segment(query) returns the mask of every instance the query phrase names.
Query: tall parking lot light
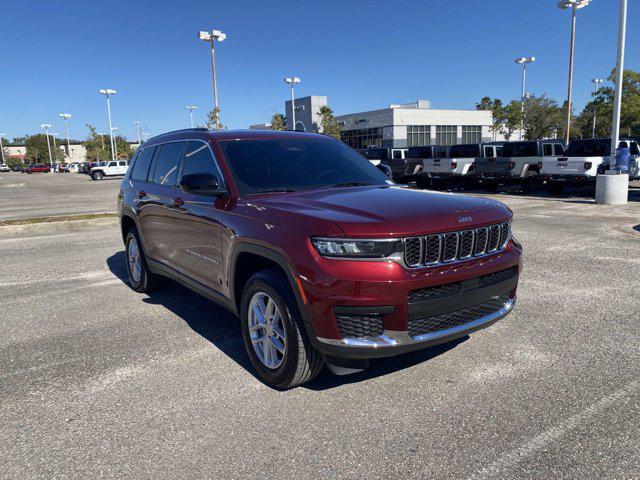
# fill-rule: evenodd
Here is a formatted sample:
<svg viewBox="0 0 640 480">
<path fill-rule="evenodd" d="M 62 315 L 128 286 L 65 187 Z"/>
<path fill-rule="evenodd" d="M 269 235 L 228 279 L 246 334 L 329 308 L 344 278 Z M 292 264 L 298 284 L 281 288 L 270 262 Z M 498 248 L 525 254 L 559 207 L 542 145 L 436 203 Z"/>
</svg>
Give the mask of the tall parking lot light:
<svg viewBox="0 0 640 480">
<path fill-rule="evenodd" d="M 52 138 L 54 150 L 55 152 L 57 148 L 56 136 L 60 135 L 57 133 L 51 132 L 50 134 Z"/>
<path fill-rule="evenodd" d="M 296 130 L 295 108 L 295 104 L 294 85 L 301 82 L 300 78 L 296 77 L 285 77 L 284 79 L 285 83 L 289 84 L 291 89 L 291 96 L 292 118 L 292 130 Z"/>
<path fill-rule="evenodd" d="M 114 157 L 113 158 L 114 160 L 117 159 L 117 149 L 116 140 L 114 136 L 114 132 L 120 128 L 118 127 L 112 127 L 111 130 L 111 137 L 113 148 L 112 152 L 113 152 Z"/>
<path fill-rule="evenodd" d="M 603 81 L 602 79 L 596 78 L 591 80 L 595 84 L 594 95 L 594 99 L 597 94 L 599 90 L 599 86 Z M 594 104 L 593 118 L 592 131 L 592 138 L 595 138 L 596 122 L 596 105 Z"/>
<path fill-rule="evenodd" d="M 71 157 L 70 140 L 70 139 L 68 123 L 68 119 L 71 118 L 72 115 L 68 113 L 59 113 L 58 116 L 64 119 L 66 136 L 67 146 L 67 155 L 70 161 Z"/>
<path fill-rule="evenodd" d="M 567 103 L 566 125 L 565 132 L 565 143 L 568 145 L 570 138 L 571 108 L 572 102 L 572 88 L 574 53 L 575 35 L 576 15 L 576 11 L 581 8 L 585 7 L 589 4 L 591 0 L 560 0 L 557 5 L 559 9 L 566 9 L 571 8 L 572 12 L 571 23 L 571 33 L 570 48 L 569 69 Z"/>
<path fill-rule="evenodd" d="M 0 153 L 3 165 L 5 163 L 4 150 L 3 151 L 2 137 L 7 135 L 5 134 L 7 133 L 0 133 Z"/>
<path fill-rule="evenodd" d="M 621 101 L 624 65 L 624 55 L 626 34 L 627 0 L 620 0 L 619 28 L 618 35 L 617 58 L 615 73 L 615 87 L 610 152 L 609 163 L 610 167 L 606 174 L 597 176 L 595 197 L 596 203 L 603 204 L 626 204 L 628 200 L 628 181 L 629 177 L 627 173 L 622 174 L 615 158 L 615 152 L 618 147 L 620 128 Z"/>
<path fill-rule="evenodd" d="M 50 165 L 53 164 L 52 157 L 51 147 L 49 139 L 49 128 L 51 128 L 51 124 L 41 124 L 41 128 L 45 129 L 49 158 L 50 162 Z"/>
<path fill-rule="evenodd" d="M 226 39 L 226 34 L 218 30 L 213 29 L 211 32 L 203 31 L 199 31 L 198 38 L 202 40 L 210 43 L 212 70 L 213 87 L 214 95 L 214 112 L 216 116 L 216 130 L 220 131 L 220 112 L 218 104 L 218 98 L 216 74 L 215 63 L 215 41 L 221 42 Z"/>
<path fill-rule="evenodd" d="M 110 96 L 116 94 L 116 90 L 110 89 L 100 89 L 98 93 L 105 95 L 106 99 L 108 117 L 108 121 L 110 133 L 112 160 L 116 160 L 115 153 L 115 143 L 112 137 L 112 130 L 113 130 L 112 126 L 110 106 Z"/>
<path fill-rule="evenodd" d="M 137 138 L 138 144 L 138 148 L 141 144 L 140 126 L 141 122 L 139 121 L 135 121 L 133 122 L 136 127 Z"/>
<path fill-rule="evenodd" d="M 197 109 L 198 107 L 193 105 L 189 105 L 185 107 L 189 112 L 190 124 L 190 128 L 194 128 L 193 115 L 193 110 Z"/>
<path fill-rule="evenodd" d="M 524 105 L 525 95 L 526 77 L 526 65 L 529 63 L 535 62 L 535 56 L 529 57 L 519 57 L 514 60 L 514 63 L 521 64 L 523 68 L 522 71 L 521 94 L 521 121 L 520 136 L 520 140 L 523 140 L 524 120 Z"/>
</svg>

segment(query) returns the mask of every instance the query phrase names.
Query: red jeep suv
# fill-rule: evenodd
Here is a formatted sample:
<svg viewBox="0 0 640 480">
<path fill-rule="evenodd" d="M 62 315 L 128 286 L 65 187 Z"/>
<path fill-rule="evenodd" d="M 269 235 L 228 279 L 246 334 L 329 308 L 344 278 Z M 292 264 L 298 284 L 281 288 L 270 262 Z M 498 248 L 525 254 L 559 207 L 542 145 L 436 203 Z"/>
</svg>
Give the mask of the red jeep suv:
<svg viewBox="0 0 640 480">
<path fill-rule="evenodd" d="M 119 190 L 118 204 L 130 282 L 134 290 L 145 293 L 157 287 L 161 277 L 169 277 L 230 310 L 240 318 L 246 350 L 261 380 L 280 388 L 290 388 L 315 378 L 325 363 L 333 373 L 344 374 L 364 369 L 372 357 L 387 357 L 451 341 L 488 326 L 510 313 L 515 303 L 522 248 L 511 234 L 512 211 L 496 200 L 410 189 L 393 183 L 384 173 L 347 145 L 328 136 L 296 132 L 258 131 L 211 132 L 205 129 L 188 129 L 165 134 L 147 141 L 137 151 Z"/>
</svg>

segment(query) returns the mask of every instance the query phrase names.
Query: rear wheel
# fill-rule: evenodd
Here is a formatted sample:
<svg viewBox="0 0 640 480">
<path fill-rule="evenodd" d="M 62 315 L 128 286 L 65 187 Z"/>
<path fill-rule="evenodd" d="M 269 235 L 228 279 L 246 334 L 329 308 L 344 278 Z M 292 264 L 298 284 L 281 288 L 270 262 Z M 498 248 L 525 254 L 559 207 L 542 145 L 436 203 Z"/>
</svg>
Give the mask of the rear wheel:
<svg viewBox="0 0 640 480">
<path fill-rule="evenodd" d="M 423 175 L 418 175 L 415 180 L 417 188 L 422 189 L 427 189 L 431 187 L 432 183 L 431 179 Z"/>
<path fill-rule="evenodd" d="M 323 364 L 322 356 L 313 347 L 308 339 L 296 301 L 286 276 L 278 269 L 269 269 L 255 273 L 249 280 L 244 288 L 241 305 L 241 320 L 244 343 L 250 359 L 260 378 L 266 383 L 275 387 L 284 389 L 291 388 L 311 380 L 321 371 Z"/>
<path fill-rule="evenodd" d="M 155 290 L 161 285 L 161 277 L 153 273 L 149 270 L 144 252 L 141 245 L 138 233 L 136 228 L 132 227 L 129 231 L 125 240 L 127 263 L 127 272 L 132 289 L 138 292 L 145 293 Z"/>
<path fill-rule="evenodd" d="M 522 184 L 522 189 L 523 193 L 527 194 L 531 194 L 538 190 L 539 186 L 539 177 L 538 173 L 533 171 L 526 172 L 526 174 Z"/>
<path fill-rule="evenodd" d="M 93 172 L 91 176 L 94 181 L 99 181 L 103 179 L 104 175 L 102 172 L 98 171 L 94 172 Z"/>
<path fill-rule="evenodd" d="M 486 182 L 482 184 L 485 191 L 495 193 L 493 192 L 497 192 L 499 184 L 496 182 Z"/>
<path fill-rule="evenodd" d="M 563 191 L 565 187 L 566 186 L 562 183 L 556 182 L 552 182 L 547 185 L 547 191 L 551 194 L 556 195 L 560 195 Z"/>
</svg>

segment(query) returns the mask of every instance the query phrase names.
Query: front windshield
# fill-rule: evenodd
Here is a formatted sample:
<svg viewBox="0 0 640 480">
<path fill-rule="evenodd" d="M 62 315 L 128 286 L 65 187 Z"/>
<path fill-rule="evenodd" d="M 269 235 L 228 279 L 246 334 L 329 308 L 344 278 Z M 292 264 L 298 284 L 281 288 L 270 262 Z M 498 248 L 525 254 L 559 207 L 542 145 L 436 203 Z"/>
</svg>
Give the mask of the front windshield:
<svg viewBox="0 0 640 480">
<path fill-rule="evenodd" d="M 221 141 L 220 145 L 232 173 L 235 182 L 242 195 L 278 190 L 308 190 L 338 185 L 386 185 L 389 179 L 382 172 L 354 150 L 338 140 L 302 138 L 298 139 L 279 138 L 233 141 Z"/>
</svg>

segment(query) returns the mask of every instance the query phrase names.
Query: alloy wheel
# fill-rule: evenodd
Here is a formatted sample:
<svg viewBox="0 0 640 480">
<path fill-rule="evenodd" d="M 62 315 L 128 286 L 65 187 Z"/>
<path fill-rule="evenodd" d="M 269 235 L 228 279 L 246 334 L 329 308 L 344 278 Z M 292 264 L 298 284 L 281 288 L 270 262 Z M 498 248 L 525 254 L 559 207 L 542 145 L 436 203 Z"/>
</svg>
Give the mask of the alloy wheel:
<svg viewBox="0 0 640 480">
<path fill-rule="evenodd" d="M 128 264 L 129 270 L 132 280 L 136 283 L 140 282 L 142 269 L 140 252 L 138 244 L 136 238 L 131 238 L 128 245 Z"/>
<path fill-rule="evenodd" d="M 274 370 L 278 368 L 284 361 L 286 349 L 286 334 L 281 312 L 275 302 L 266 292 L 257 292 L 252 297 L 249 305 L 248 320 L 249 333 L 252 345 L 257 356 L 261 363 L 267 367 Z"/>
</svg>

